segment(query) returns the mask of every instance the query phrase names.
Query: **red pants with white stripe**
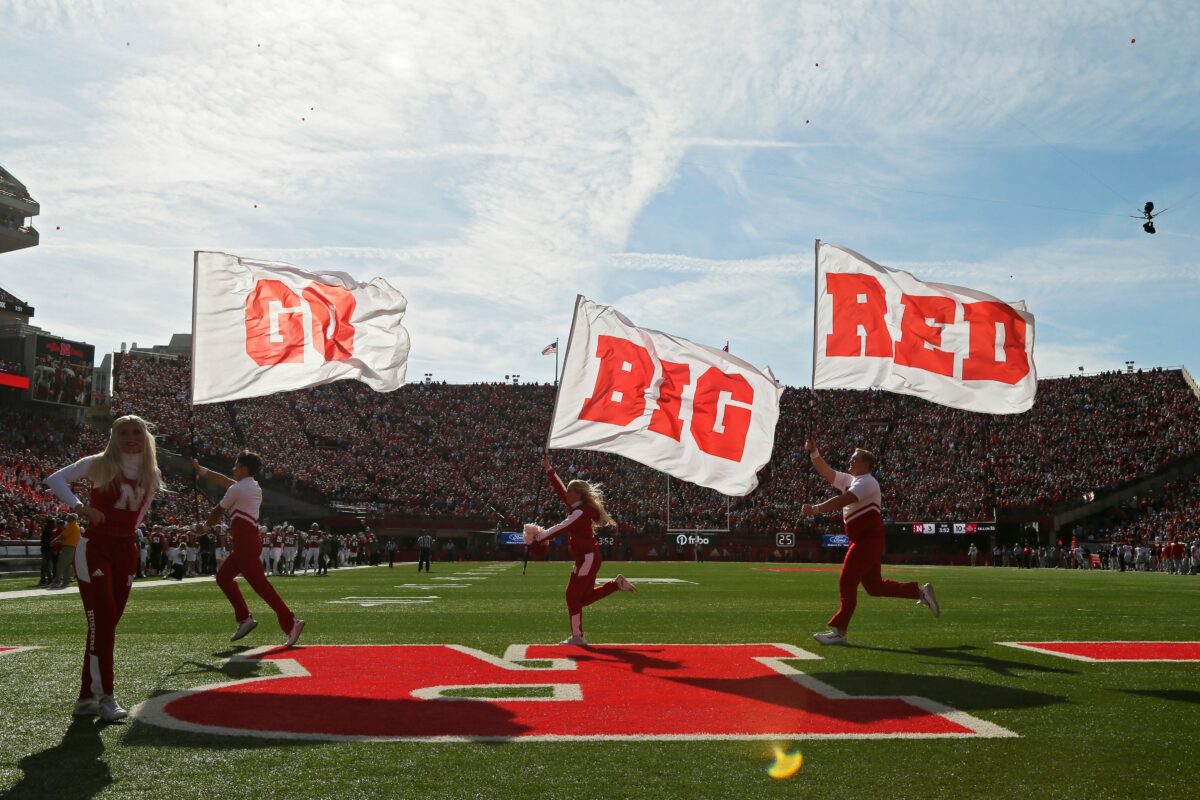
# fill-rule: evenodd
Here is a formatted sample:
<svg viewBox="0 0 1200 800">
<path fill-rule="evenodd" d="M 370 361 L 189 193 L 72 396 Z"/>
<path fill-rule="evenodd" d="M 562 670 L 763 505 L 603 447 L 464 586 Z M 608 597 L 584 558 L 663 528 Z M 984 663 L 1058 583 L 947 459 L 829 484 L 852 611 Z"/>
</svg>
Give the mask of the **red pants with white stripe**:
<svg viewBox="0 0 1200 800">
<path fill-rule="evenodd" d="M 881 575 L 881 560 L 884 548 L 883 536 L 874 536 L 861 540 L 852 542 L 845 556 L 839 579 L 840 607 L 838 611 L 828 623 L 831 628 L 846 631 L 856 608 L 859 583 L 873 596 L 904 598 L 916 600 L 920 597 L 919 588 L 916 582 L 902 583 L 883 579 Z"/>
<path fill-rule="evenodd" d="M 601 555 L 597 550 L 577 558 L 568 583 L 565 594 L 571 628 L 572 636 L 583 636 L 582 613 L 583 608 L 616 592 L 618 588 L 615 582 L 611 581 L 596 589 L 595 583 L 602 561 Z"/>
<path fill-rule="evenodd" d="M 134 537 L 99 536 L 93 539 L 81 538 L 74 554 L 74 563 L 80 595 L 88 622 L 88 632 L 79 698 L 86 699 L 114 694 L 113 657 L 115 645 L 115 630 L 125 608 L 137 566 L 137 552 Z"/>
<path fill-rule="evenodd" d="M 250 586 L 274 611 L 283 632 L 289 635 L 295 622 L 295 616 L 270 583 L 264 572 L 261 556 L 263 548 L 257 529 L 239 530 L 240 524 L 235 520 L 232 530 L 233 548 L 221 565 L 216 574 L 216 581 L 232 605 L 236 622 L 241 622 L 252 615 L 235 580 L 238 574 L 242 575 Z"/>
</svg>

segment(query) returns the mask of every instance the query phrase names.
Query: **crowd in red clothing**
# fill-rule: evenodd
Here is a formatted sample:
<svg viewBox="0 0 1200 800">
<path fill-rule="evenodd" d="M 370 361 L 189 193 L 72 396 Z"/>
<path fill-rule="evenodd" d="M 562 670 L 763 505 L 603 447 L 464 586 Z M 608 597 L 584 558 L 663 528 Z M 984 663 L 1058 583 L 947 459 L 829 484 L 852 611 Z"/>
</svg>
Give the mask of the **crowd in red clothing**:
<svg viewBox="0 0 1200 800">
<path fill-rule="evenodd" d="M 559 472 L 608 486 L 607 506 L 624 532 L 656 532 L 668 528 L 730 529 L 741 533 L 812 529 L 798 514 L 800 503 L 829 495 L 800 447 L 811 431 L 829 462 L 842 469 L 855 445 L 873 450 L 880 460 L 877 472 L 885 492 L 885 515 L 894 521 L 991 519 L 994 506 L 1050 508 L 1116 487 L 1200 453 L 1200 404 L 1179 371 L 1153 371 L 1041 381 L 1034 410 L 1018 416 L 989 416 L 960 411 L 885 392 L 785 390 L 771 464 L 760 473 L 761 487 L 746 498 L 730 498 L 665 476 L 628 459 L 580 450 L 551 453 Z M 383 395 L 350 381 L 233 403 L 190 406 L 189 360 L 124 353 L 114 364 L 113 416 L 135 412 L 156 424 L 161 447 L 188 454 L 192 440 L 205 464 L 225 470 L 235 452 L 246 446 L 264 455 L 263 482 L 320 501 L 341 501 L 371 511 L 413 516 L 503 516 L 506 526 L 536 519 L 548 522 L 561 511 L 538 466 L 554 400 L 553 386 L 541 385 L 419 383 Z M 56 506 L 49 493 L 36 484 L 46 473 L 104 446 L 104 436 L 90 427 L 8 410 L 0 428 L 0 527 L 28 526 Z M 189 474 L 173 475 L 164 464 L 168 488 L 150 514 L 153 522 L 181 525 L 194 517 Z M 1174 505 L 1139 516 L 1138 526 L 1188 525 L 1187 515 L 1200 501 L 1192 492 Z M 838 521 L 828 516 L 815 524 L 833 530 Z"/>
<path fill-rule="evenodd" d="M 761 473 L 762 486 L 748 498 L 731 498 L 675 480 L 621 457 L 581 451 L 555 453 L 555 461 L 565 476 L 585 478 L 611 487 L 607 505 L 625 529 L 647 530 L 670 527 L 763 531 L 797 529 L 799 503 L 828 493 L 802 453 L 802 440 L 812 432 L 832 465 L 843 466 L 855 446 L 865 446 L 880 456 L 879 478 L 885 487 L 886 515 L 893 520 L 990 519 L 996 506 L 1048 508 L 1123 484 L 1200 452 L 1200 404 L 1178 371 L 1153 370 L 1041 381 L 1034 410 L 1023 415 L 995 416 L 958 411 L 888 392 L 785 390 L 771 465 Z M 383 395 L 350 381 L 261 398 L 195 407 L 189 414 L 189 362 L 126 354 L 116 364 L 113 414 L 139 413 L 156 422 L 167 439 L 185 449 L 194 429 L 198 452 L 220 463 L 243 445 L 264 454 L 264 477 L 298 493 L 404 515 L 457 516 L 487 513 L 489 505 L 514 524 L 557 511 L 537 466 L 554 401 L 554 387 L 542 385 L 420 383 Z"/>
<path fill-rule="evenodd" d="M 1108 512 L 1080 527 L 1080 532 L 1086 532 L 1095 538 L 1134 542 L 1191 542 L 1200 539 L 1200 472 L 1165 484 L 1158 490 L 1133 497 Z"/>
<path fill-rule="evenodd" d="M 0 539 L 39 539 L 45 519 L 63 511 L 61 504 L 41 482 L 45 476 L 82 456 L 103 449 L 105 438 L 89 427 L 24 409 L 20 410 L 0 410 Z"/>
</svg>

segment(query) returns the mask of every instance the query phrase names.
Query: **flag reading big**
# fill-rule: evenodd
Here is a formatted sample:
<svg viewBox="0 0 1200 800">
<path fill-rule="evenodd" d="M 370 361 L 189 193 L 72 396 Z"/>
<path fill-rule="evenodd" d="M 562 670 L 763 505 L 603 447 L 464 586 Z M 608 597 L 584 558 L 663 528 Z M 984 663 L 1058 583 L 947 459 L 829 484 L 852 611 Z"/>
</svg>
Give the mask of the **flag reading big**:
<svg viewBox="0 0 1200 800">
<path fill-rule="evenodd" d="M 744 496 L 757 487 L 757 471 L 770 460 L 782 389 L 768 368 L 762 371 L 726 352 L 653 330 L 638 327 L 612 307 L 597 304 L 578 296 L 547 447 L 592 450 L 616 453 L 676 477 L 729 495 Z"/>
<path fill-rule="evenodd" d="M 401 324 L 407 302 L 404 296 L 380 277 L 362 284 L 343 272 L 309 272 L 286 263 L 257 261 L 222 253 L 195 252 L 194 269 L 193 334 L 193 404 L 219 402 L 305 388 L 343 379 L 358 379 L 379 392 L 397 390 L 404 382 L 409 351 L 409 336 Z"/>
<path fill-rule="evenodd" d="M 981 292 L 952 285 L 923 282 L 906 272 L 881 266 L 852 251 L 817 242 L 813 388 L 882 389 L 965 410 L 998 414 L 1022 413 L 1032 407 L 1036 390 L 1036 372 L 1033 358 L 1034 318 L 1021 301 L 1008 303 Z"/>
</svg>

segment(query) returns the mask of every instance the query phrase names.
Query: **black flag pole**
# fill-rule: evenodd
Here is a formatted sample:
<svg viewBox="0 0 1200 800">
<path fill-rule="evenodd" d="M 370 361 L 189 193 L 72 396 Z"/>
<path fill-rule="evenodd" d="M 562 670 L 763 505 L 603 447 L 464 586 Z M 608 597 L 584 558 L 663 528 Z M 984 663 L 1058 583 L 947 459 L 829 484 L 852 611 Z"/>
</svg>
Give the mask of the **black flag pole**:
<svg viewBox="0 0 1200 800">
<path fill-rule="evenodd" d="M 816 401 L 815 388 L 815 378 L 818 347 L 817 341 L 818 331 L 817 317 L 818 313 L 817 304 L 819 296 L 819 256 L 821 241 L 816 239 L 814 249 L 814 284 L 813 307 L 813 334 L 812 365 L 807 426 L 809 438 L 815 440 L 812 428 Z"/>
<path fill-rule="evenodd" d="M 197 461 L 196 457 L 197 451 L 196 446 L 194 422 L 194 406 L 189 406 L 189 428 L 190 450 L 192 477 L 191 493 L 193 497 L 194 523 L 198 525 L 200 521 L 199 498 L 199 475 L 196 467 Z"/>
<path fill-rule="evenodd" d="M 189 400 L 189 431 L 192 478 L 191 491 L 193 498 L 194 522 L 197 526 L 200 522 L 199 499 L 199 476 L 197 470 L 197 453 L 194 422 L 195 396 L 196 352 L 197 324 L 196 326 L 197 306 L 198 272 L 198 251 L 193 252 L 193 296 L 191 350 L 191 396 Z"/>
</svg>

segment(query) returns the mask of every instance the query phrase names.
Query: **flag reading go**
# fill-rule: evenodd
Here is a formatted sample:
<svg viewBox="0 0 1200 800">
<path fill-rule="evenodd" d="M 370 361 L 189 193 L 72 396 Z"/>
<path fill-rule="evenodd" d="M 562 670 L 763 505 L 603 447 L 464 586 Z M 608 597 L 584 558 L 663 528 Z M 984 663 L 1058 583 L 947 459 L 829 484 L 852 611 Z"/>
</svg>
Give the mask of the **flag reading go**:
<svg viewBox="0 0 1200 800">
<path fill-rule="evenodd" d="M 377 391 L 393 391 L 404 383 L 410 341 L 401 321 L 406 309 L 406 298 L 380 277 L 364 284 L 341 272 L 309 272 L 286 263 L 257 261 L 222 253 L 196 252 L 195 257 L 193 317 L 193 404 L 219 402 L 305 388 L 343 379 L 358 379 Z"/>
<path fill-rule="evenodd" d="M 906 272 L 881 266 L 847 249 L 817 242 L 813 388 L 883 389 L 966 410 L 999 414 L 1023 413 L 1032 407 L 1036 390 L 1036 373 L 1033 359 L 1034 318 L 1021 301 L 1009 303 L 968 288 L 921 281 Z"/>
<path fill-rule="evenodd" d="M 770 460 L 782 389 L 768 368 L 762 371 L 726 352 L 653 330 L 638 327 L 612 307 L 600 305 L 578 296 L 547 447 L 613 452 L 692 483 L 737 496 L 749 494 L 758 484 L 756 473 Z"/>
</svg>

